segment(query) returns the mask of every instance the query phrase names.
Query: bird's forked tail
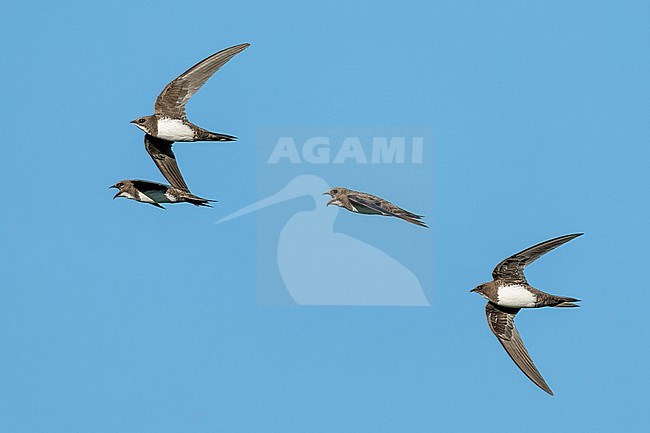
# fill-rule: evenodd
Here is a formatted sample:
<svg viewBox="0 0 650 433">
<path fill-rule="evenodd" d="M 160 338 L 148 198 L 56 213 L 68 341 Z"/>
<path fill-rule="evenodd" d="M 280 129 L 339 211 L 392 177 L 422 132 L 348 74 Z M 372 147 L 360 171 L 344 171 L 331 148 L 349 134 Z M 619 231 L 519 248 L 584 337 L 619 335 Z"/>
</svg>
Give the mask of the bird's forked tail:
<svg viewBox="0 0 650 433">
<path fill-rule="evenodd" d="M 553 307 L 558 307 L 562 308 L 567 307 L 580 307 L 580 305 L 574 303 L 574 302 L 578 302 L 581 300 L 576 298 L 568 297 L 557 297 L 559 302 Z"/>
<path fill-rule="evenodd" d="M 225 134 L 212 132 L 201 128 L 197 128 L 196 135 L 196 141 L 219 141 L 221 142 L 236 141 L 237 137 Z"/>
</svg>

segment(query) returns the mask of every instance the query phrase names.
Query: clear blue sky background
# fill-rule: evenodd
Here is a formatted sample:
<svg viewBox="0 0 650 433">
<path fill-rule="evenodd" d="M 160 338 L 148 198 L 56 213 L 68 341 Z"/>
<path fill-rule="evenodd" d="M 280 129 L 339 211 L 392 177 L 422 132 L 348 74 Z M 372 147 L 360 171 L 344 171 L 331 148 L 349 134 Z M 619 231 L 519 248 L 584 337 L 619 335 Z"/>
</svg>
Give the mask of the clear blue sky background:
<svg viewBox="0 0 650 433">
<path fill-rule="evenodd" d="M 650 397 L 647 295 L 650 88 L 650 6 L 641 2 L 565 1 L 346 2 L 89 2 L 64 0 L 57 2 L 4 2 L 0 16 L 0 116 L 2 129 L 0 260 L 0 432 L 500 432 L 503 425 L 532 432 L 638 431 L 647 424 Z M 428 197 L 402 180 L 364 179 L 367 190 L 395 198 L 430 216 L 429 232 L 396 221 L 339 213 L 336 230 L 365 239 L 405 236 L 404 249 L 419 249 L 410 236 L 420 232 L 423 253 L 411 255 L 412 265 L 427 270 L 422 276 L 431 308 L 272 307 L 258 303 L 255 221 L 263 212 L 220 226 L 213 222 L 256 199 L 257 133 L 262 126 L 383 125 L 431 127 L 435 132 L 435 162 L 420 180 L 436 192 Z M 240 137 L 235 144 L 196 143 L 176 146 L 186 177 L 197 193 L 220 200 L 212 210 L 177 204 L 164 211 L 124 200 L 114 201 L 108 187 L 120 178 L 162 179 L 142 148 L 142 134 L 127 121 L 151 112 L 154 98 L 168 81 L 208 54 L 243 41 L 253 44 L 208 82 L 187 108 L 195 123 Z M 539 241 L 578 230 L 587 234 L 548 255 L 527 270 L 529 281 L 540 289 L 584 299 L 582 309 L 524 311 L 518 318 L 520 333 L 557 397 L 546 396 L 517 370 L 486 326 L 483 300 L 468 290 L 487 279 L 498 260 Z"/>
</svg>

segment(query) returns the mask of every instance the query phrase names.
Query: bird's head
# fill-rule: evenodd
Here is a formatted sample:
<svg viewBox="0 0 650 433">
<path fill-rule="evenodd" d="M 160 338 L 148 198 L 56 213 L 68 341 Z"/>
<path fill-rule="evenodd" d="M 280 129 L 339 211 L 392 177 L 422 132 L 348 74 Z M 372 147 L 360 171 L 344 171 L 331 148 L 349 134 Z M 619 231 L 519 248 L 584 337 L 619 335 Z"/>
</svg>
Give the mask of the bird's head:
<svg viewBox="0 0 650 433">
<path fill-rule="evenodd" d="M 152 115 L 153 116 L 148 116 L 140 117 L 130 122 L 146 133 L 155 135 L 156 129 L 157 121 L 156 117 Z"/>
<path fill-rule="evenodd" d="M 122 180 L 118 182 L 110 187 L 108 188 L 110 189 L 114 188 L 119 190 L 118 191 L 113 198 L 114 199 L 119 197 L 123 197 L 130 198 L 126 190 L 128 188 L 127 181 Z"/>
<path fill-rule="evenodd" d="M 486 283 L 479 285 L 470 291 L 470 292 L 474 292 L 477 293 L 487 299 L 489 299 L 487 294 L 486 291 L 487 289 L 488 291 L 488 284 L 484 284 Z"/>
<path fill-rule="evenodd" d="M 339 187 L 335 187 L 324 193 L 322 194 L 324 195 L 328 195 L 332 198 L 328 202 L 326 206 L 329 206 L 330 204 L 334 205 L 341 206 L 341 197 L 345 196 L 347 194 L 348 190 L 345 188 Z"/>
</svg>

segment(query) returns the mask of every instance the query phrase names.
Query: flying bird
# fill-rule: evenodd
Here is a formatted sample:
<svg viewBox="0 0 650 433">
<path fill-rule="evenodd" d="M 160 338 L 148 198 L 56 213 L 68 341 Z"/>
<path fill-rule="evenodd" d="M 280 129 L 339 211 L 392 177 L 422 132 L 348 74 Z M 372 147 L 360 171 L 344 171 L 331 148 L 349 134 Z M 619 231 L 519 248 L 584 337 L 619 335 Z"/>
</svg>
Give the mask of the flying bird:
<svg viewBox="0 0 650 433">
<path fill-rule="evenodd" d="M 209 131 L 195 125 L 187 119 L 185 107 L 190 98 L 205 84 L 210 77 L 233 57 L 248 47 L 249 43 L 243 43 L 220 51 L 199 62 L 168 84 L 159 95 L 155 103 L 155 110 L 153 115 L 140 117 L 130 122 L 153 137 L 173 142 L 216 141 L 235 141 L 236 137 Z"/>
<path fill-rule="evenodd" d="M 578 233 L 558 237 L 533 246 L 505 259 L 496 266 L 492 273 L 493 281 L 482 284 L 471 290 L 487 299 L 486 310 L 487 321 L 490 328 L 511 358 L 527 377 L 548 394 L 553 395 L 553 393 L 536 367 L 527 351 L 515 326 L 514 321 L 515 315 L 523 308 L 558 307 L 580 307 L 574 303 L 580 300 L 575 298 L 552 295 L 534 288 L 529 285 L 524 275 L 524 268 L 543 255 L 565 243 L 584 234 Z"/>
<path fill-rule="evenodd" d="M 331 199 L 327 204 L 328 207 L 330 204 L 342 207 L 352 212 L 364 214 L 391 216 L 399 218 L 422 227 L 428 227 L 425 223 L 421 221 L 422 215 L 418 215 L 407 211 L 386 200 L 370 194 L 356 191 L 341 187 L 336 187 L 324 193 L 324 195 L 330 195 Z"/>
<path fill-rule="evenodd" d="M 110 187 L 120 190 L 115 194 L 114 198 L 122 197 L 149 204 L 161 208 L 165 208 L 159 203 L 178 203 L 185 202 L 190 203 L 196 206 L 201 206 L 212 207 L 208 204 L 215 201 L 202 198 L 195 195 L 186 190 L 180 189 L 176 187 L 149 181 L 141 180 L 122 180 Z"/>
</svg>

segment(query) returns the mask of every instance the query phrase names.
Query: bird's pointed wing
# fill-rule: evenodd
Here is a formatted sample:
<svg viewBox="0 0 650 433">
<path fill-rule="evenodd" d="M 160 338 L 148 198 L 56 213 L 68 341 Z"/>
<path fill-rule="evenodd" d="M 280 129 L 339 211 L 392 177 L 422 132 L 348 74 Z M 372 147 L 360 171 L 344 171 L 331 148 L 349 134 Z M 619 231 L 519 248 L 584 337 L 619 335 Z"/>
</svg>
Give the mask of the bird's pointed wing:
<svg viewBox="0 0 650 433">
<path fill-rule="evenodd" d="M 524 345 L 514 324 L 514 318 L 519 309 L 508 308 L 499 306 L 488 302 L 486 306 L 486 315 L 489 327 L 498 339 L 510 357 L 525 375 L 539 387 L 552 396 L 553 393 L 534 364 Z"/>
<path fill-rule="evenodd" d="M 492 275 L 495 280 L 499 279 L 514 283 L 527 283 L 526 279 L 524 275 L 524 268 L 545 254 L 565 243 L 573 239 L 582 235 L 583 233 L 571 234 L 551 239 L 526 249 L 507 258 L 498 264 L 493 271 Z"/>
<path fill-rule="evenodd" d="M 205 83 L 213 74 L 237 54 L 247 48 L 250 45 L 246 43 L 227 48 L 212 55 L 198 63 L 169 83 L 163 90 L 158 97 L 155 103 L 155 115 L 164 116 L 174 118 L 186 118 L 185 110 L 185 106 L 189 100 Z"/>
<path fill-rule="evenodd" d="M 404 220 L 423 227 L 428 227 L 420 220 L 423 216 L 414 214 L 403 209 L 386 200 L 380 198 L 370 194 L 363 193 L 352 193 L 347 196 L 351 203 L 357 208 L 363 206 L 382 215 L 393 216 Z"/>
<path fill-rule="evenodd" d="M 145 148 L 163 175 L 170 183 L 173 187 L 187 191 L 190 191 L 180 171 L 174 154 L 172 150 L 172 146 L 173 142 L 154 137 L 146 133 L 144 141 Z"/>
</svg>

